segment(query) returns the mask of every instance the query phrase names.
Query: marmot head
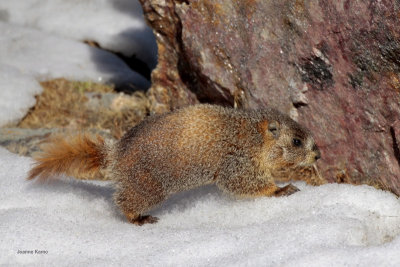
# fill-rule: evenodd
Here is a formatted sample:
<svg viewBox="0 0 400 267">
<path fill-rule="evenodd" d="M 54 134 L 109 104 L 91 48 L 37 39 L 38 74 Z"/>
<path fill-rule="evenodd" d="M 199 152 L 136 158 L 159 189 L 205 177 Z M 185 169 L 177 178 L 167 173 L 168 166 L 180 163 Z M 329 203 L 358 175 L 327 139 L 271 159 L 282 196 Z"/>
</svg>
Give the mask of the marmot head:
<svg viewBox="0 0 400 267">
<path fill-rule="evenodd" d="M 281 113 L 275 110 L 270 110 L 268 113 L 273 115 L 267 117 L 266 121 L 260 122 L 264 124 L 264 137 L 267 147 L 264 149 L 268 151 L 265 155 L 267 161 L 272 161 L 279 166 L 275 167 L 284 167 L 307 166 L 313 165 L 317 160 L 321 158 L 321 154 L 319 149 L 315 142 L 311 132 L 297 123 L 288 116 Z"/>
</svg>

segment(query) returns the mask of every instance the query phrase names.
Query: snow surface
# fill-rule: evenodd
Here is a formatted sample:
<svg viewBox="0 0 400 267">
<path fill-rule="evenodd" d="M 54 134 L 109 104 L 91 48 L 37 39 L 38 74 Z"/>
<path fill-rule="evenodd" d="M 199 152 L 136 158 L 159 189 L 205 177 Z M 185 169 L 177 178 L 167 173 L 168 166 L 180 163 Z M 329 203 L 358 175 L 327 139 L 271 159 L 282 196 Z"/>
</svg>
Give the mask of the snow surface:
<svg viewBox="0 0 400 267">
<path fill-rule="evenodd" d="M 26 0 L 20 1 L 2 0 L 0 3 L 0 21 L 35 28 L 56 35 L 79 41 L 91 40 L 99 43 L 101 47 L 114 51 L 120 52 L 128 56 L 135 55 L 146 63 L 153 69 L 157 62 L 157 49 L 154 36 L 151 29 L 145 23 L 141 6 L 137 0 Z"/>
<path fill-rule="evenodd" d="M 4 64 L 0 64 L 0 126 L 10 123 L 16 122 L 25 116 L 28 111 L 36 102 L 34 95 L 42 92 L 42 88 L 38 82 L 33 77 L 24 74 L 20 71 L 11 66 L 8 66 Z"/>
<path fill-rule="evenodd" d="M 0 44 L 0 64 L 6 64 L 18 69 L 26 75 L 30 75 L 39 80 L 47 80 L 55 78 L 64 78 L 74 80 L 89 80 L 99 82 L 110 82 L 118 84 L 133 83 L 139 87 L 144 88 L 149 86 L 149 82 L 140 75 L 131 71 L 123 61 L 112 54 L 76 41 L 66 39 L 44 33 L 36 30 L 8 24 L 0 22 Z"/>
<path fill-rule="evenodd" d="M 302 190 L 288 197 L 274 198 L 260 198 L 249 200 L 236 200 L 223 194 L 212 185 L 175 195 L 150 214 L 161 218 L 157 224 L 139 227 L 129 224 L 119 212 L 112 202 L 113 187 L 111 183 L 79 181 L 63 178 L 46 185 L 24 180 L 33 160 L 18 156 L 0 148 L 0 263 L 11 266 L 28 264 L 33 265 L 81 266 L 96 265 L 103 266 L 122 265 L 145 266 L 400 266 L 400 202 L 394 195 L 366 186 L 357 186 L 331 184 L 313 188 L 302 183 L 296 183 Z M 18 254 L 18 250 L 45 250 L 47 254 Z"/>
</svg>

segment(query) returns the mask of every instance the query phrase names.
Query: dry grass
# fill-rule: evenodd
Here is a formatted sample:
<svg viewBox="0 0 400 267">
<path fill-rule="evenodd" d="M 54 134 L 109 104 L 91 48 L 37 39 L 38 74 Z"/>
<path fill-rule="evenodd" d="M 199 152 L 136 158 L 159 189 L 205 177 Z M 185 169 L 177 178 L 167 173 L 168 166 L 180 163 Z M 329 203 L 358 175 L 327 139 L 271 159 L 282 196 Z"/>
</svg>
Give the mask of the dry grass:
<svg viewBox="0 0 400 267">
<path fill-rule="evenodd" d="M 130 96 L 122 95 L 117 97 L 110 106 L 98 106 L 98 108 L 92 108 L 88 105 L 88 98 L 86 93 L 93 92 L 99 93 L 99 98 L 101 98 L 101 93 L 109 93 L 113 92 L 113 87 L 105 85 L 88 82 L 75 82 L 62 79 L 57 79 L 40 83 L 44 89 L 43 93 L 37 97 L 37 103 L 18 124 L 17 127 L 26 128 L 64 128 L 74 130 L 97 129 L 109 131 L 112 136 L 119 139 L 127 130 L 141 121 L 148 113 L 149 104 L 145 94 L 141 92 L 137 92 Z"/>
</svg>

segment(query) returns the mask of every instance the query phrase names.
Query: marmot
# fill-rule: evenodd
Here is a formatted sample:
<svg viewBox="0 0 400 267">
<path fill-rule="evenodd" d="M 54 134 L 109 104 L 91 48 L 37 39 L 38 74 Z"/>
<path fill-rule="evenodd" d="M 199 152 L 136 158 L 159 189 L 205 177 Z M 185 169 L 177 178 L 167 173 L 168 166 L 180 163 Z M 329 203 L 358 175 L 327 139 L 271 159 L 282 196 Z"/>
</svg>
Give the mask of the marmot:
<svg viewBox="0 0 400 267">
<path fill-rule="evenodd" d="M 196 105 L 180 109 L 166 114 L 151 116 L 130 130 L 117 142 L 106 141 L 100 137 L 93 138 L 83 135 L 72 138 L 56 137 L 44 146 L 42 153 L 35 158 L 36 162 L 29 174 L 28 180 L 37 177 L 43 179 L 52 178 L 58 174 L 65 174 L 80 179 L 100 179 L 102 172 L 106 179 L 116 181 L 115 202 L 130 222 L 138 225 L 157 222 L 157 218 L 143 215 L 174 193 L 207 184 L 214 183 L 225 192 L 244 197 L 271 196 L 288 195 L 299 190 L 291 184 L 281 188 L 276 185 L 275 181 L 285 181 L 290 177 L 297 177 L 289 173 L 304 168 L 308 168 L 320 158 L 320 152 L 310 132 L 289 117 L 274 109 L 269 108 L 261 110 L 240 110 L 210 105 Z M 321 184 L 306 176 L 300 178 L 311 184 Z"/>
</svg>

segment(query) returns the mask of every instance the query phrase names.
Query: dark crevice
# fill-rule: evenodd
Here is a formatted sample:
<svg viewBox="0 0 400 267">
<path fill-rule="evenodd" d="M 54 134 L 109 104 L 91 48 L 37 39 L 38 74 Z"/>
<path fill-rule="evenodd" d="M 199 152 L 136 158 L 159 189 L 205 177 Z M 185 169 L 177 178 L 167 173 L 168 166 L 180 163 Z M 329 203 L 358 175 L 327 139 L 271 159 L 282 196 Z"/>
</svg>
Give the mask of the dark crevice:
<svg viewBox="0 0 400 267">
<path fill-rule="evenodd" d="M 184 3 L 188 5 L 191 3 L 187 0 L 176 0 L 176 2 L 180 4 Z"/>
<path fill-rule="evenodd" d="M 300 109 L 299 108 L 309 105 L 307 103 L 299 102 L 294 103 L 293 101 L 293 105 L 296 109 Z"/>
<path fill-rule="evenodd" d="M 397 140 L 395 132 L 393 127 L 390 127 L 390 135 L 391 133 L 394 155 L 398 163 L 398 164 L 400 168 L 400 153 L 399 144 Z"/>
<path fill-rule="evenodd" d="M 90 46 L 95 47 L 100 49 L 111 53 L 115 55 L 125 62 L 132 70 L 140 74 L 145 78 L 150 81 L 151 77 L 151 70 L 147 64 L 141 60 L 139 59 L 134 55 L 130 56 L 126 56 L 119 52 L 117 52 L 101 47 L 98 43 L 94 41 L 87 40 L 83 42 L 87 44 Z"/>
<path fill-rule="evenodd" d="M 150 81 L 151 77 L 151 70 L 146 63 L 139 59 L 134 55 L 130 56 L 126 56 L 121 53 L 117 52 L 115 52 L 109 51 L 113 53 L 126 63 L 132 70 L 140 74 L 145 78 Z"/>
</svg>

